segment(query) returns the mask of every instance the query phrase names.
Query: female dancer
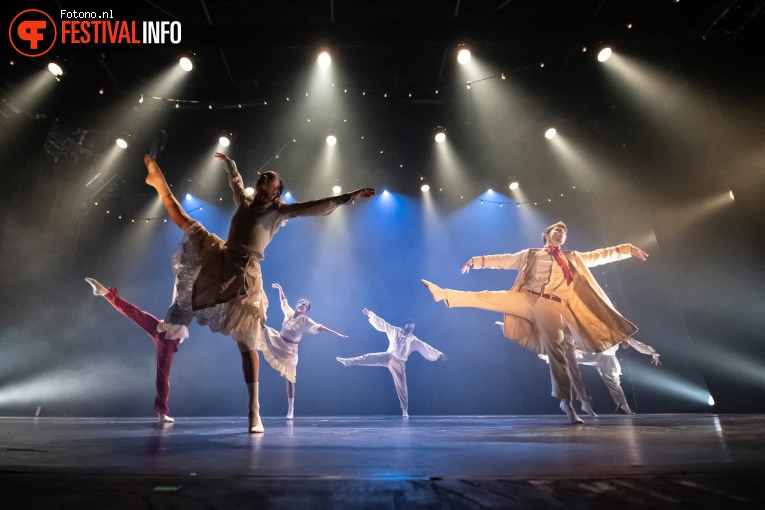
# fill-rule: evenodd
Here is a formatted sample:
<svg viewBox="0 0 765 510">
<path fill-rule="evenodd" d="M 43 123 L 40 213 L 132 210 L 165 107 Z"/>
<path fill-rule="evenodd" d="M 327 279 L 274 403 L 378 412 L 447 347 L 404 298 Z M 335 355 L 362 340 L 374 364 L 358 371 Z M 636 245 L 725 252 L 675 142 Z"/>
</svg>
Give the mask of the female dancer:
<svg viewBox="0 0 765 510">
<path fill-rule="evenodd" d="M 256 350 L 261 349 L 268 360 L 268 343 L 263 340 L 268 301 L 262 286 L 260 262 L 264 257 L 264 250 L 285 220 L 299 216 L 329 214 L 340 205 L 374 195 L 374 188 L 364 188 L 339 196 L 301 203 L 285 204 L 279 198 L 283 189 L 281 178 L 275 172 L 266 172 L 257 179 L 254 196 L 247 195 L 240 175 L 233 160 L 218 152 L 215 156 L 226 164 L 229 182 L 238 208 L 232 219 L 227 241 L 208 231 L 184 211 L 173 195 L 156 161 L 146 154 L 144 161 L 148 171 L 145 182 L 156 189 L 172 221 L 186 233 L 177 270 L 179 302 L 182 307 L 192 310 L 199 323 L 209 325 L 212 331 L 231 336 L 238 344 L 242 357 L 242 368 L 249 395 L 249 432 L 261 434 L 264 430 L 259 414 L 258 385 L 259 359 Z"/>
<path fill-rule="evenodd" d="M 265 340 L 269 348 L 263 351 L 264 355 L 271 366 L 278 370 L 285 377 L 288 402 L 288 410 L 287 419 L 292 420 L 294 416 L 294 406 L 296 367 L 298 360 L 298 344 L 304 332 L 314 334 L 323 331 L 334 334 L 342 338 L 347 338 L 347 335 L 341 334 L 313 321 L 306 314 L 311 308 L 310 302 L 301 298 L 297 303 L 295 311 L 290 307 L 282 288 L 277 282 L 271 285 L 279 291 L 281 307 L 284 314 L 284 320 L 280 332 L 267 326 L 265 332 Z"/>
</svg>

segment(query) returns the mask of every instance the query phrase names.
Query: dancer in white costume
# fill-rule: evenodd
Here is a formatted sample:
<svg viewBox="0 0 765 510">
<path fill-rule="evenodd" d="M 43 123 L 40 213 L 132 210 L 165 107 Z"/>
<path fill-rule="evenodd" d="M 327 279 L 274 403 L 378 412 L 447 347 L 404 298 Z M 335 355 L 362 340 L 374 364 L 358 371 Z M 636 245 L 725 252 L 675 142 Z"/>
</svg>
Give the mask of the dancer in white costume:
<svg viewBox="0 0 765 510">
<path fill-rule="evenodd" d="M 576 350 L 577 364 L 595 366 L 601 378 L 608 389 L 611 396 L 618 409 L 629 415 L 635 414 L 629 406 L 625 395 L 620 383 L 620 377 L 622 373 L 620 364 L 615 354 L 618 349 L 618 344 L 600 353 L 590 353 Z M 637 351 L 652 357 L 651 362 L 658 366 L 660 363 L 659 359 L 660 355 L 651 347 L 631 337 L 621 343 L 622 348 L 626 349 L 631 346 Z"/>
<path fill-rule="evenodd" d="M 461 271 L 465 275 L 472 268 L 517 269 L 519 273 L 511 290 L 499 291 L 465 292 L 442 288 L 426 280 L 422 280 L 436 302 L 443 301 L 449 307 L 470 307 L 504 313 L 504 336 L 535 352 L 549 355 L 553 397 L 560 400 L 560 407 L 567 415 L 571 424 L 583 424 L 572 405 L 572 384 L 566 365 L 567 340 L 563 330 L 568 327 L 576 344 L 591 352 L 601 352 L 633 335 L 638 328 L 619 314 L 587 268 L 631 257 L 646 260 L 647 254 L 630 243 L 589 252 L 561 251 L 567 237 L 567 227 L 562 221 L 545 228 L 542 235 L 545 245 L 544 249 L 527 249 L 517 253 L 473 257 L 466 262 Z"/>
<path fill-rule="evenodd" d="M 286 380 L 286 386 L 288 401 L 288 410 L 287 419 L 291 420 L 294 416 L 294 407 L 296 372 L 296 368 L 298 361 L 298 346 L 303 333 L 316 334 L 320 332 L 328 332 L 343 338 L 348 337 L 313 321 L 306 314 L 311 308 L 310 302 L 305 299 L 298 300 L 295 310 L 291 308 L 281 286 L 277 283 L 273 283 L 272 288 L 278 289 L 284 318 L 280 332 L 266 326 L 264 340 L 268 345 L 268 349 L 261 349 L 269 364 L 277 370 Z"/>
<path fill-rule="evenodd" d="M 422 341 L 412 334 L 415 324 L 413 320 L 407 319 L 401 328 L 391 325 L 365 307 L 361 312 L 368 317 L 370 323 L 376 330 L 386 333 L 389 341 L 389 346 L 386 352 L 371 353 L 352 358 L 335 358 L 345 366 L 355 365 L 360 366 L 383 366 L 388 368 L 393 378 L 402 411 L 403 417 L 408 419 L 408 391 L 406 379 L 406 362 L 409 356 L 413 351 L 417 351 L 426 359 L 430 361 L 441 360 L 447 360 L 446 355 Z"/>
<path fill-rule="evenodd" d="M 267 349 L 268 344 L 263 341 L 268 300 L 263 290 L 260 262 L 264 257 L 264 250 L 285 220 L 300 216 L 329 214 L 342 204 L 352 203 L 356 199 L 374 196 L 374 188 L 364 188 L 343 195 L 306 202 L 286 204 L 280 200 L 283 184 L 278 174 L 270 171 L 260 175 L 256 183 L 254 196 L 248 195 L 234 161 L 219 152 L 216 157 L 226 164 L 229 182 L 237 206 L 226 241 L 205 229 L 202 224 L 188 216 L 173 195 L 156 161 L 149 154 L 143 158 L 148 171 L 146 183 L 155 188 L 172 221 L 187 234 L 176 270 L 178 279 L 178 303 L 184 309 L 193 311 L 198 323 L 208 325 L 212 331 L 231 336 L 237 343 L 242 356 L 242 368 L 249 395 L 248 430 L 252 433 L 262 433 L 264 429 L 259 414 L 258 391 L 259 359 L 257 351 Z"/>
</svg>

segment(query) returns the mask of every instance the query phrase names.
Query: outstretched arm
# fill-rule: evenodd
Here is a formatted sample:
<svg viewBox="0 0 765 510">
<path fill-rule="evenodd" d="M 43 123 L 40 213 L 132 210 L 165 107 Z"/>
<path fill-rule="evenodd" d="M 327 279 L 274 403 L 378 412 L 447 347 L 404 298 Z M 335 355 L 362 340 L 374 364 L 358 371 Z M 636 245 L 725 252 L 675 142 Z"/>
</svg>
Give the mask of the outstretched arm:
<svg viewBox="0 0 765 510">
<path fill-rule="evenodd" d="M 337 196 L 329 197 L 317 200 L 288 204 L 280 204 L 279 211 L 288 219 L 300 216 L 311 216 L 328 215 L 340 205 L 351 203 L 357 199 L 374 196 L 375 192 L 374 188 L 362 188 L 353 192 Z"/>
<path fill-rule="evenodd" d="M 281 286 L 277 283 L 273 283 L 272 288 L 278 289 L 280 297 L 280 303 L 282 311 L 286 318 L 292 317 L 295 312 L 290 306 Z"/>
<path fill-rule="evenodd" d="M 631 345 L 634 349 L 643 354 L 650 355 L 652 358 L 651 362 L 657 366 L 661 364 L 659 360 L 660 354 L 657 353 L 654 348 L 643 343 L 635 339 L 630 337 L 622 343 L 623 348 L 629 348 Z"/>
<path fill-rule="evenodd" d="M 318 327 L 320 332 L 321 331 L 331 333 L 342 338 L 348 338 L 348 336 L 337 332 L 333 330 L 322 325 Z"/>
<path fill-rule="evenodd" d="M 379 317 L 370 310 L 363 308 L 362 313 L 368 317 L 371 325 L 378 331 L 383 332 L 387 334 L 395 329 L 395 327 L 391 325 L 381 318 Z"/>
<path fill-rule="evenodd" d="M 226 164 L 226 169 L 228 176 L 228 182 L 233 194 L 234 201 L 238 207 L 243 203 L 246 193 L 242 178 L 237 169 L 235 162 L 227 156 L 221 153 L 215 153 L 215 157 L 217 158 Z"/>
<path fill-rule="evenodd" d="M 471 268 L 478 269 L 517 269 L 522 252 L 518 252 L 513 254 L 504 254 L 481 256 L 473 257 L 467 261 L 461 270 L 462 275 L 469 272 Z"/>
<path fill-rule="evenodd" d="M 624 244 L 616 246 L 597 250 L 589 252 L 577 252 L 579 256 L 583 259 L 587 267 L 592 267 L 625 259 L 631 257 L 635 257 L 645 261 L 648 256 L 648 254 L 639 248 L 629 244 Z"/>
<path fill-rule="evenodd" d="M 441 360 L 446 361 L 446 356 L 440 351 L 434 348 L 428 344 L 417 338 L 412 340 L 411 345 L 413 349 L 418 351 L 425 358 L 430 361 Z"/>
<path fill-rule="evenodd" d="M 280 284 L 276 283 L 274 283 L 273 285 L 272 283 L 272 288 L 278 289 L 280 298 L 280 301 L 286 301 L 287 299 Z"/>
</svg>

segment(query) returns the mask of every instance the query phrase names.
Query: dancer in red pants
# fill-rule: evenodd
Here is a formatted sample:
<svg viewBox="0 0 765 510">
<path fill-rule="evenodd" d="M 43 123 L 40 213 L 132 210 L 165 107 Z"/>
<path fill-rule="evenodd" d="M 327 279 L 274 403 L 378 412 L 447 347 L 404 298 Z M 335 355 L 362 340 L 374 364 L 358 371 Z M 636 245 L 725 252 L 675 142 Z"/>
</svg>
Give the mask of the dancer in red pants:
<svg viewBox="0 0 765 510">
<path fill-rule="evenodd" d="M 107 288 L 93 278 L 84 278 L 92 286 L 94 295 L 102 296 L 118 311 L 124 315 L 146 332 L 153 341 L 156 347 L 157 368 L 156 377 L 157 394 L 154 406 L 160 422 L 171 422 L 175 420 L 168 415 L 169 377 L 172 361 L 178 345 L 189 336 L 187 326 L 193 317 L 190 313 L 183 312 L 175 302 L 175 296 L 164 320 L 159 320 L 151 314 L 142 310 L 133 304 L 118 296 L 116 287 Z"/>
</svg>

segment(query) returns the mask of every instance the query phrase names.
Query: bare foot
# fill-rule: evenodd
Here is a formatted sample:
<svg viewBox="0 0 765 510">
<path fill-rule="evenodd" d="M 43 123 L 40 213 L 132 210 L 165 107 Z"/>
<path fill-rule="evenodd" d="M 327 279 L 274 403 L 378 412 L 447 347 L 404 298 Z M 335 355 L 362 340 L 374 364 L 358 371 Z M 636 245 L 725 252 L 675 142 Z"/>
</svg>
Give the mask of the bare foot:
<svg viewBox="0 0 765 510">
<path fill-rule="evenodd" d="M 85 280 L 88 283 L 93 287 L 93 294 L 99 296 L 103 296 L 108 293 L 108 289 L 95 279 L 87 277 Z"/>
<path fill-rule="evenodd" d="M 153 187 L 162 195 L 165 189 L 169 189 L 163 174 L 156 161 L 153 157 L 148 154 L 144 156 L 144 162 L 148 171 L 145 181 L 147 184 Z"/>
<path fill-rule="evenodd" d="M 446 296 L 446 292 L 441 288 L 431 282 L 424 280 L 421 280 L 423 284 L 431 293 L 434 301 L 439 302 L 445 300 Z"/>
<path fill-rule="evenodd" d="M 584 424 L 584 422 L 576 413 L 570 401 L 561 400 L 559 407 L 567 416 L 571 424 Z"/>
<path fill-rule="evenodd" d="M 590 416 L 594 417 L 598 417 L 593 408 L 592 409 L 591 401 L 587 400 L 581 400 L 581 402 L 582 410 L 588 414 Z"/>
</svg>

